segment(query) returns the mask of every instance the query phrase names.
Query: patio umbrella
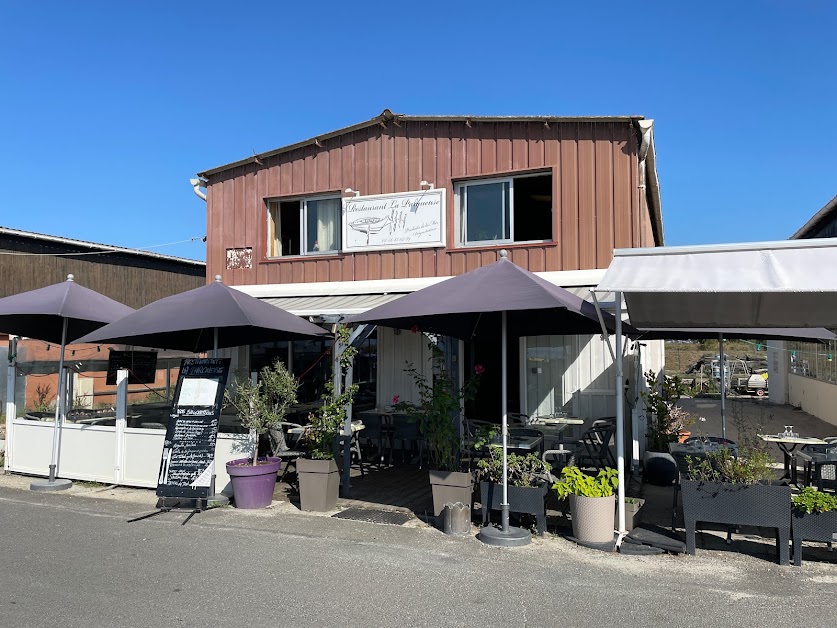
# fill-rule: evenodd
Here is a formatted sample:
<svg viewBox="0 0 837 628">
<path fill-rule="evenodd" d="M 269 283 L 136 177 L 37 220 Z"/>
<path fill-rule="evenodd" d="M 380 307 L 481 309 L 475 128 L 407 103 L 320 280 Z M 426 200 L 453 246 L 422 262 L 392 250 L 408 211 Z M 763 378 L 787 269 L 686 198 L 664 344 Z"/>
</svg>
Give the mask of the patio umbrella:
<svg viewBox="0 0 837 628">
<path fill-rule="evenodd" d="M 703 339 L 718 339 L 719 343 L 721 421 L 722 431 L 722 437 L 726 439 L 726 412 L 725 403 L 726 393 L 724 339 L 788 340 L 807 340 L 824 341 L 837 339 L 836 335 L 828 330 L 821 328 L 657 328 L 640 330 L 642 334 L 641 339 L 654 340 Z"/>
<path fill-rule="evenodd" d="M 86 334 L 131 313 L 133 309 L 94 291 L 76 284 L 71 273 L 64 282 L 0 299 L 0 329 L 7 333 L 33 338 L 60 345 L 59 364 L 59 384 L 53 431 L 53 442 L 48 481 L 32 482 L 32 490 L 59 490 L 68 488 L 72 484 L 67 480 L 56 480 L 59 426 L 64 410 L 64 377 L 63 370 L 65 345 Z"/>
<path fill-rule="evenodd" d="M 263 342 L 311 338 L 324 335 L 325 330 L 299 317 L 223 284 L 219 275 L 213 283 L 156 301 L 82 338 L 80 342 L 110 342 L 200 352 Z"/>
<path fill-rule="evenodd" d="M 527 544 L 531 538 L 527 531 L 509 527 L 507 456 L 507 336 L 510 331 L 519 335 L 537 335 L 560 332 L 567 334 L 601 334 L 602 328 L 594 305 L 518 266 L 507 259 L 505 251 L 500 251 L 501 260 L 430 286 L 347 319 L 346 323 L 368 323 L 403 329 L 415 326 L 426 332 L 468 340 L 480 335 L 488 337 L 496 333 L 499 322 L 501 341 L 501 382 L 503 461 L 502 529 L 484 528 L 479 538 L 492 545 L 514 546 Z M 615 329 L 616 319 L 603 311 L 602 318 L 609 331 Z"/>
<path fill-rule="evenodd" d="M 220 348 L 283 340 L 300 339 L 323 336 L 325 330 L 286 311 L 224 285 L 217 274 L 213 283 L 156 301 L 115 322 L 84 337 L 81 342 L 112 342 L 197 352 L 212 350 L 214 354 Z M 211 502 L 222 504 L 227 502 L 227 497 L 215 495 L 209 498 Z"/>
</svg>

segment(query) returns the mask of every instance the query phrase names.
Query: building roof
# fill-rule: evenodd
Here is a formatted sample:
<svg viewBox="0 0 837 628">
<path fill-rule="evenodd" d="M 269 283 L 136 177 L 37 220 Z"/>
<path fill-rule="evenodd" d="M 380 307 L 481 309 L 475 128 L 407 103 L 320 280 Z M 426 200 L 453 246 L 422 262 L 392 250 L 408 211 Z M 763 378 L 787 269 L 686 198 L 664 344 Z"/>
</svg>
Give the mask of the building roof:
<svg viewBox="0 0 837 628">
<path fill-rule="evenodd" d="M 272 150 L 257 154 L 198 173 L 199 177 L 206 179 L 215 174 L 251 163 L 259 163 L 264 159 L 310 145 L 317 145 L 328 139 L 376 125 L 385 125 L 392 120 L 396 123 L 405 122 L 467 122 L 472 121 L 481 122 L 627 122 L 643 120 L 645 116 L 637 115 L 615 116 L 557 116 L 553 115 L 507 116 L 447 115 L 430 115 L 418 116 L 392 113 L 389 109 L 385 109 L 381 114 L 365 121 Z"/>
<path fill-rule="evenodd" d="M 837 196 L 835 196 L 821 209 L 815 214 L 798 230 L 792 235 L 790 239 L 801 239 L 811 237 L 810 234 L 817 229 L 826 221 L 830 219 L 837 219 Z"/>
<path fill-rule="evenodd" d="M 321 145 L 322 141 L 375 125 L 385 126 L 391 121 L 397 124 L 404 122 L 437 122 L 441 121 L 454 122 L 540 122 L 544 123 L 577 122 L 626 122 L 637 123 L 646 119 L 641 115 L 607 116 L 566 116 L 544 115 L 501 116 L 453 115 L 429 115 L 419 116 L 394 113 L 386 108 L 381 114 L 365 121 L 269 151 L 253 155 L 243 159 L 200 172 L 196 175 L 202 179 L 207 180 L 213 175 L 235 168 L 254 163 L 260 165 L 264 159 L 311 145 Z M 664 238 L 659 180 L 656 168 L 656 150 L 653 134 L 651 134 L 647 157 L 644 164 L 649 192 L 649 199 L 655 242 L 661 247 L 664 243 Z M 653 125 L 653 121 L 649 120 L 644 124 L 649 128 Z"/>
<path fill-rule="evenodd" d="M 206 267 L 205 262 L 167 255 L 136 249 L 120 247 L 86 241 L 19 230 L 0 226 L 0 236 L 4 235 L 48 242 L 87 249 L 92 253 L 96 252 L 109 253 L 115 253 L 140 257 L 174 262 L 196 267 Z"/>
</svg>

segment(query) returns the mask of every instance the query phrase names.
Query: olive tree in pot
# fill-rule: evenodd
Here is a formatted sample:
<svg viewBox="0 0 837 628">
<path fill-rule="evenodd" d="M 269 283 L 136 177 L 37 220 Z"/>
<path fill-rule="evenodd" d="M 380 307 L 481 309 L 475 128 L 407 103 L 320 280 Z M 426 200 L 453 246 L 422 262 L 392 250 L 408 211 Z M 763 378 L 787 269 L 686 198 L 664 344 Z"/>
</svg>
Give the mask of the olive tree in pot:
<svg viewBox="0 0 837 628">
<path fill-rule="evenodd" d="M 244 427 L 249 429 L 254 438 L 253 457 L 229 461 L 226 466 L 232 481 L 235 504 L 237 508 L 263 508 L 271 503 L 281 459 L 271 457 L 259 457 L 259 437 L 269 430 L 278 428 L 285 416 L 288 406 L 296 402 L 298 383 L 281 361 L 277 360 L 272 364 L 261 369 L 257 383 L 240 377 L 225 394 L 227 402 L 236 410 Z"/>
<path fill-rule="evenodd" d="M 562 470 L 561 479 L 552 486 L 560 499 L 569 498 L 572 521 L 573 535 L 581 544 L 600 544 L 613 542 L 614 536 L 614 523 L 616 503 L 613 490 L 618 486 L 618 473 L 614 468 L 601 469 L 595 477 L 586 474 L 576 466 L 567 466 Z"/>
<path fill-rule="evenodd" d="M 680 377 L 665 377 L 660 382 L 655 372 L 651 370 L 644 374 L 649 391 L 641 393 L 646 409 L 647 424 L 646 447 L 643 458 L 644 481 L 652 484 L 665 486 L 675 484 L 678 471 L 676 462 L 669 452 L 668 445 L 679 441 L 684 434 L 685 428 L 693 421 L 688 413 L 676 404 L 684 390 Z"/>
<path fill-rule="evenodd" d="M 542 537 L 546 529 L 546 508 L 545 503 L 551 466 L 532 453 L 524 455 L 508 453 L 507 457 L 508 491 L 509 510 L 516 513 L 529 514 L 536 517 L 538 532 Z M 502 447 L 494 444 L 489 446 L 489 457 L 481 459 L 477 464 L 477 474 L 480 481 L 480 490 L 483 526 L 488 524 L 490 510 L 500 510 L 502 503 L 503 474 Z"/>
<path fill-rule="evenodd" d="M 301 440 L 307 450 L 307 456 L 296 461 L 299 483 L 300 507 L 303 511 L 328 511 L 335 508 L 338 496 L 340 480 L 339 469 L 334 459 L 340 456 L 338 435 L 346 418 L 346 410 L 351 404 L 358 389 L 358 385 L 342 386 L 342 392 L 335 394 L 334 381 L 326 383 L 321 405 L 310 417 Z M 338 359 L 339 377 L 342 384 L 346 370 L 351 363 L 357 351 L 354 347 L 346 346 Z M 337 341 L 345 346 L 348 341 L 350 333 L 348 327 L 342 326 L 337 329 Z"/>
<path fill-rule="evenodd" d="M 739 526 L 744 525 L 776 528 L 778 560 L 780 564 L 788 564 L 788 549 L 791 520 L 791 490 L 789 486 L 770 482 L 773 475 L 772 460 L 767 452 L 762 449 L 739 445 L 737 458 L 727 447 L 708 452 L 701 458 L 687 457 L 688 467 L 688 479 L 683 479 L 681 483 L 687 550 L 689 554 L 695 554 L 695 534 L 697 521 Z"/>
<path fill-rule="evenodd" d="M 801 566 L 801 557 L 802 541 L 814 541 L 832 543 L 837 541 L 837 496 L 820 492 L 812 487 L 805 487 L 800 493 L 792 497 L 793 512 L 792 521 L 793 555 L 795 565 Z"/>
<path fill-rule="evenodd" d="M 405 370 L 413 379 L 418 390 L 418 404 L 400 401 L 395 409 L 408 415 L 409 419 L 416 422 L 426 442 L 430 457 L 430 479 L 433 497 L 434 516 L 440 516 L 446 503 L 460 502 L 471 506 L 474 481 L 472 473 L 461 468 L 460 439 L 455 421 L 460 415 L 464 402 L 474 397 L 484 368 L 480 365 L 476 365 L 474 374 L 459 388 L 455 385 L 454 374 L 445 368 L 443 351 L 431 341 L 432 380 L 419 371 L 412 363 Z"/>
</svg>

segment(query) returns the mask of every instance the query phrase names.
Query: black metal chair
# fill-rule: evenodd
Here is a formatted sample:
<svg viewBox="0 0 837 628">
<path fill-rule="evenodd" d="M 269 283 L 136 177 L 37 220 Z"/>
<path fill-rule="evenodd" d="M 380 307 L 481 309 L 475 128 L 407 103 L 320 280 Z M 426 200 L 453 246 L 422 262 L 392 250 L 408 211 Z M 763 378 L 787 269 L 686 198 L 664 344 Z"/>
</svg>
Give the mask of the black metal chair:
<svg viewBox="0 0 837 628">
<path fill-rule="evenodd" d="M 835 486 L 837 482 L 837 461 L 830 455 L 826 457 L 820 454 L 837 454 L 837 437 L 824 438 L 828 444 L 824 445 L 807 445 L 794 454 L 794 467 L 797 460 L 802 462 L 804 466 L 803 484 L 807 486 L 814 485 L 821 491 L 826 487 L 826 483 L 830 486 Z"/>
<path fill-rule="evenodd" d="M 391 451 L 393 445 L 392 440 L 393 434 L 392 425 L 386 422 L 383 414 L 372 412 L 362 412 L 357 415 L 363 422 L 365 429 L 361 432 L 360 437 L 363 441 L 367 450 L 367 460 L 371 460 L 373 455 L 379 468 L 382 466 L 386 458 L 386 451 Z"/>
<path fill-rule="evenodd" d="M 598 471 L 608 467 L 616 468 L 616 461 L 610 449 L 610 443 L 616 429 L 615 419 L 607 418 L 594 421 L 588 429 L 583 432 L 578 443 L 570 455 L 568 466 L 593 467 Z"/>
<path fill-rule="evenodd" d="M 390 448 L 389 464 L 392 464 L 392 458 L 395 441 L 399 441 L 400 445 L 402 462 L 404 462 L 404 452 L 408 451 L 412 454 L 418 448 L 418 454 L 419 468 L 421 468 L 424 451 L 424 439 L 416 422 L 408 420 L 406 416 L 396 416 L 393 417 L 393 427 L 391 439 L 392 444 Z"/>
</svg>

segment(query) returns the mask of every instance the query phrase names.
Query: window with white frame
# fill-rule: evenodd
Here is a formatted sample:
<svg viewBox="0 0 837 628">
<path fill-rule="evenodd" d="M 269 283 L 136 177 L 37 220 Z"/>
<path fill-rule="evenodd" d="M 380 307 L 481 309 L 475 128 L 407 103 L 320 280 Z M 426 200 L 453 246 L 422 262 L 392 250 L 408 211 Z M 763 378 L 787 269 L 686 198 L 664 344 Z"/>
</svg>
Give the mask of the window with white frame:
<svg viewBox="0 0 837 628">
<path fill-rule="evenodd" d="M 505 178 L 468 181 L 457 184 L 458 218 L 459 243 L 463 245 L 479 245 L 534 241 L 552 241 L 552 220 L 553 202 L 551 173 L 537 173 Z"/>
<path fill-rule="evenodd" d="M 341 215 L 342 205 L 340 197 L 314 197 L 310 198 L 268 201 L 268 257 L 278 257 L 334 253 L 340 250 Z"/>
</svg>

